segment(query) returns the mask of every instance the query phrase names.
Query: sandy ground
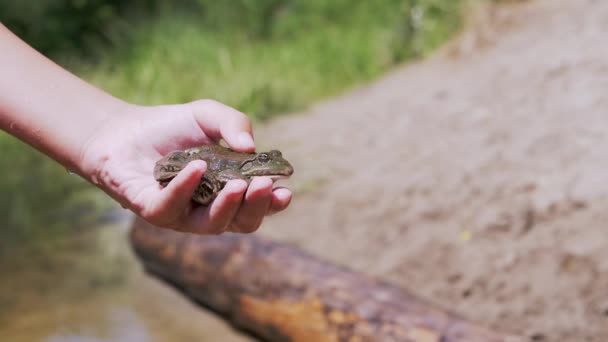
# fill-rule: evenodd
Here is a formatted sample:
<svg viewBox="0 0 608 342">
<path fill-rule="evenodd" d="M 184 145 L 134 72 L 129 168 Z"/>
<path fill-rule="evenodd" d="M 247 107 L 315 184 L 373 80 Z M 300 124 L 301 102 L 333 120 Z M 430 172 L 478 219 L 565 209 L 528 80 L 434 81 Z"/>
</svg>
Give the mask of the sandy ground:
<svg viewBox="0 0 608 342">
<path fill-rule="evenodd" d="M 297 169 L 289 184 L 298 192 L 289 210 L 268 220 L 259 234 L 295 244 L 326 259 L 387 279 L 445 308 L 499 329 L 524 334 L 537 341 L 608 341 L 608 112 L 608 0 L 537 0 L 486 10 L 484 19 L 457 41 L 427 60 L 406 66 L 373 84 L 318 105 L 307 112 L 283 118 L 255 131 L 261 146 L 279 147 Z"/>
</svg>

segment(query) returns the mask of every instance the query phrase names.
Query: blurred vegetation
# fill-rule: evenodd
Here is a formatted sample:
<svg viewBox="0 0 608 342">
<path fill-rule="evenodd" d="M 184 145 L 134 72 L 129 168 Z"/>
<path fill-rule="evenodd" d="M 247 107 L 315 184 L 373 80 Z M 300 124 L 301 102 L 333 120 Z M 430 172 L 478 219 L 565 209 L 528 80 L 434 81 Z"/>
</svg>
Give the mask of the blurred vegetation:
<svg viewBox="0 0 608 342">
<path fill-rule="evenodd" d="M 0 231 L 0 257 L 4 245 L 31 240 L 35 242 L 52 240 L 53 236 L 62 236 L 75 229 L 94 223 L 99 216 L 101 210 L 109 208 L 108 203 L 100 193 L 91 190 L 90 186 L 78 176 L 70 176 L 66 170 L 30 147 L 0 132 L 0 164 L 4 171 L 0 181 L 0 215 L 3 219 Z"/>
<path fill-rule="evenodd" d="M 277 114 L 297 110 L 316 100 L 334 95 L 357 84 L 374 78 L 399 63 L 426 55 L 460 28 L 462 0 L 202 0 L 54 0 L 24 1 L 0 0 L 0 20 L 30 44 L 77 74 L 119 97 L 141 104 L 153 104 L 183 102 L 201 98 L 213 98 L 250 114 L 254 120 L 265 120 Z M 71 177 L 59 166 L 6 135 L 0 135 L 0 166 L 6 173 L 0 180 L 0 216 L 9 218 L 1 235 L 30 236 L 39 230 L 50 231 L 51 221 L 58 226 L 74 226 L 75 214 L 84 212 L 83 201 L 90 189 L 77 177 Z"/>
</svg>

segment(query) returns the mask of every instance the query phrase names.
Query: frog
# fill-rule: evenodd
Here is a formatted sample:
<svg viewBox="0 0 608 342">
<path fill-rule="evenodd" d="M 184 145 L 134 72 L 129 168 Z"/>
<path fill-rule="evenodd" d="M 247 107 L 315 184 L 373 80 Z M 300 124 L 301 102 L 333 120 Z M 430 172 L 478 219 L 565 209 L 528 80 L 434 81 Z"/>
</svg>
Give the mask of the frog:
<svg viewBox="0 0 608 342">
<path fill-rule="evenodd" d="M 288 178 L 293 174 L 294 168 L 282 155 L 281 151 L 275 149 L 265 152 L 237 152 L 230 148 L 218 144 L 192 147 L 184 150 L 172 151 L 167 154 L 156 162 L 153 172 L 154 179 L 163 187 L 167 186 L 170 182 L 191 160 L 204 160 L 207 164 L 207 168 L 192 196 L 192 200 L 196 203 L 204 206 L 208 206 L 229 181 L 235 179 L 240 179 L 250 183 L 253 177 L 260 176 L 270 177 L 273 181 Z"/>
</svg>

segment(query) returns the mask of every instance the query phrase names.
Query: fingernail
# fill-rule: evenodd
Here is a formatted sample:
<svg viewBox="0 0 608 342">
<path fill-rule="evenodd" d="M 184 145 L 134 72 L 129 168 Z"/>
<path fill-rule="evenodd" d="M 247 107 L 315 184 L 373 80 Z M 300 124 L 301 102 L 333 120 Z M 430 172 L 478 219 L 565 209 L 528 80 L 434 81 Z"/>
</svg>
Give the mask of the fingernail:
<svg viewBox="0 0 608 342">
<path fill-rule="evenodd" d="M 194 160 L 189 163 L 193 165 L 197 168 L 200 169 L 205 169 L 206 171 L 206 162 L 202 160 Z"/>
<path fill-rule="evenodd" d="M 242 192 L 246 190 L 248 186 L 248 185 L 245 181 L 241 180 L 233 180 L 229 181 L 225 188 L 227 188 L 230 190 L 228 191 Z"/>
<path fill-rule="evenodd" d="M 249 133 L 245 132 L 241 132 L 238 137 L 239 144 L 241 144 L 241 146 L 247 148 L 247 147 L 251 148 L 255 147 L 254 144 L 253 138 L 252 137 Z"/>
<path fill-rule="evenodd" d="M 259 180 L 256 181 L 259 188 L 269 188 L 273 186 L 273 182 L 271 178 L 267 177 L 255 177 Z"/>
<path fill-rule="evenodd" d="M 293 195 L 292 194 L 288 189 L 280 188 L 278 189 L 276 189 L 273 191 L 278 197 L 287 198 Z"/>
</svg>

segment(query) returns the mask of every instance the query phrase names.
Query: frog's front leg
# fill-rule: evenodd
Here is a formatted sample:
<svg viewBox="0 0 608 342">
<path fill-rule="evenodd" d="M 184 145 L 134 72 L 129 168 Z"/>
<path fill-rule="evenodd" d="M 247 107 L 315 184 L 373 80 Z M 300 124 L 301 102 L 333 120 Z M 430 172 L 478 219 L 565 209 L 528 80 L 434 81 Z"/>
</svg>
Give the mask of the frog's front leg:
<svg viewBox="0 0 608 342">
<path fill-rule="evenodd" d="M 208 205 L 212 202 L 223 187 L 225 183 L 222 182 L 218 177 L 218 175 L 212 172 L 206 172 L 202 177 L 192 197 L 193 201 L 203 205 Z"/>
<path fill-rule="evenodd" d="M 248 182 L 250 181 L 246 177 L 235 171 L 229 170 L 225 170 L 219 173 L 209 172 L 203 175 L 199 184 L 193 195 L 192 199 L 199 204 L 206 205 L 210 204 L 217 196 L 217 195 L 223 188 L 228 181 L 234 179 L 242 179 Z"/>
</svg>

